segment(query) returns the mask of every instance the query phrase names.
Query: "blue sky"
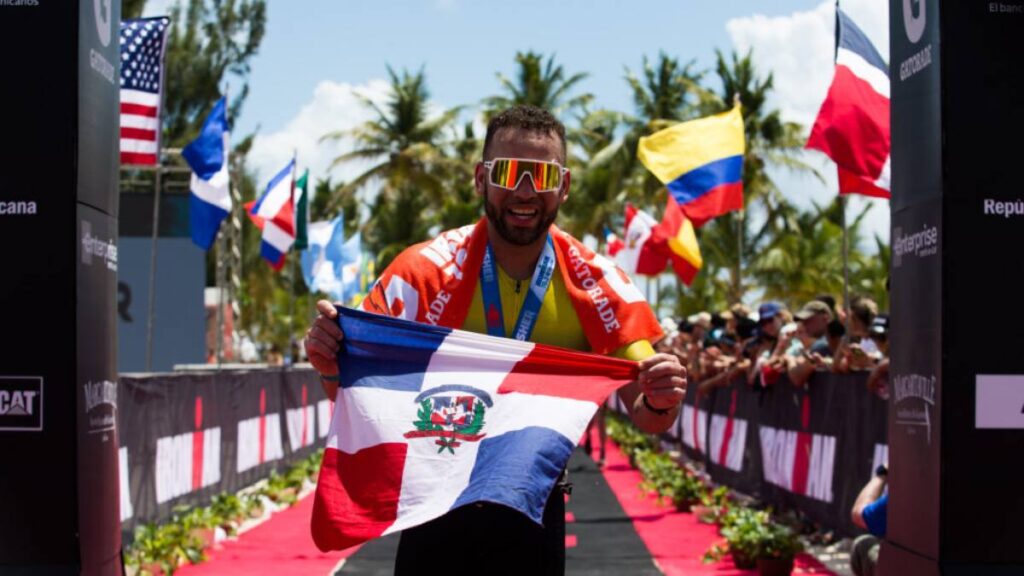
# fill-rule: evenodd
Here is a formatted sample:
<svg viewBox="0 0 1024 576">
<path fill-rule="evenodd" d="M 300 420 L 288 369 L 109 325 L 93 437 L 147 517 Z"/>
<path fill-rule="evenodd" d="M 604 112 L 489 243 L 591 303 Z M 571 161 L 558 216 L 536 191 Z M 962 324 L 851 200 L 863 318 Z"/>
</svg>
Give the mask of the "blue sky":
<svg viewBox="0 0 1024 576">
<path fill-rule="evenodd" d="M 424 66 L 433 103 L 439 108 L 475 104 L 500 90 L 496 72 L 512 76 L 515 52 L 530 50 L 553 55 L 568 73 L 588 72 L 579 89 L 592 93 L 598 106 L 633 112 L 629 91 L 623 77 L 626 66 L 639 73 L 644 55 L 653 60 L 662 51 L 685 62 L 695 58 L 699 68 L 711 68 L 716 47 L 724 52 L 753 48 L 755 61 L 761 71 L 775 73 L 776 97 L 774 103 L 788 119 L 802 122 L 809 128 L 831 80 L 834 3 L 828 0 L 674 0 L 588 0 L 498 2 L 458 0 L 378 1 L 316 0 L 268 0 L 268 30 L 259 54 L 252 60 L 251 93 L 234 131 L 236 137 L 259 130 L 250 159 L 265 179 L 298 150 L 300 165 L 309 166 L 314 177 L 350 178 L 362 168 L 356 164 L 328 170 L 331 159 L 348 149 L 349 142 L 320 143 L 318 138 L 328 131 L 351 128 L 371 117 L 355 96 L 357 92 L 379 101 L 386 92 L 386 66 L 414 71 Z M 821 169 L 829 182 L 777 172 L 775 176 L 786 194 L 805 204 L 812 200 L 825 203 L 835 195 L 834 167 L 816 151 L 807 158 Z M 887 0 L 843 0 L 842 6 L 872 39 L 884 57 L 888 57 Z M 876 203 L 868 219 L 868 230 L 888 237 L 888 207 L 883 201 L 853 201 L 855 209 L 867 202 Z M 149 0 L 146 13 L 159 13 L 175 0 Z"/>
</svg>

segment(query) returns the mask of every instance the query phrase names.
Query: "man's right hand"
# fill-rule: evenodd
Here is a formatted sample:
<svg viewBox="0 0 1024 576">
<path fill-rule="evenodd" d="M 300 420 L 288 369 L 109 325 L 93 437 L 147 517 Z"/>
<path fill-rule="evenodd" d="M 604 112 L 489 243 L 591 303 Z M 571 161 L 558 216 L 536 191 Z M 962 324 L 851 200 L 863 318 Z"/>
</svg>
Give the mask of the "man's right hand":
<svg viewBox="0 0 1024 576">
<path fill-rule="evenodd" d="M 337 356 L 344 334 L 337 322 L 337 311 L 334 304 L 326 300 L 320 300 L 316 304 L 319 314 L 307 332 L 304 341 L 306 354 L 311 364 L 321 375 L 334 376 L 338 375 Z"/>
</svg>

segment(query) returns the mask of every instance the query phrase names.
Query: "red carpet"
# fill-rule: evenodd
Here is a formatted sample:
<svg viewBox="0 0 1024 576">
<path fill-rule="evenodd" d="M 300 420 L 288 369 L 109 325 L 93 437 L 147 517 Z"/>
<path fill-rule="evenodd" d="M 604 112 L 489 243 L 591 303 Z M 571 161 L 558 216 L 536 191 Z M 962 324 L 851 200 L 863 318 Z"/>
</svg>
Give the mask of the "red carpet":
<svg viewBox="0 0 1024 576">
<path fill-rule="evenodd" d="M 353 554 L 359 547 L 355 547 L 341 552 L 321 553 L 315 546 L 310 535 L 310 521 L 314 499 L 311 494 L 291 508 L 275 513 L 270 519 L 243 534 L 236 540 L 224 541 L 207 551 L 208 561 L 195 565 L 186 565 L 175 573 L 181 576 L 211 576 L 232 575 L 257 576 L 324 576 L 332 573 L 341 560 Z"/>
<path fill-rule="evenodd" d="M 613 442 L 609 440 L 606 453 L 606 465 L 602 473 L 627 515 L 633 519 L 634 528 L 648 549 L 656 564 L 663 573 L 669 576 L 680 575 L 715 575 L 724 576 L 756 574 L 756 570 L 737 570 L 729 559 L 711 564 L 703 564 L 701 559 L 708 548 L 714 543 L 722 539 L 717 530 L 717 526 L 699 523 L 694 514 L 678 512 L 671 508 L 661 505 L 656 499 L 646 496 L 639 487 L 642 478 L 639 472 L 631 468 L 626 457 Z M 833 574 L 811 556 L 802 553 L 797 559 L 794 573 L 829 575 Z M 595 434 L 592 445 L 599 445 Z"/>
</svg>

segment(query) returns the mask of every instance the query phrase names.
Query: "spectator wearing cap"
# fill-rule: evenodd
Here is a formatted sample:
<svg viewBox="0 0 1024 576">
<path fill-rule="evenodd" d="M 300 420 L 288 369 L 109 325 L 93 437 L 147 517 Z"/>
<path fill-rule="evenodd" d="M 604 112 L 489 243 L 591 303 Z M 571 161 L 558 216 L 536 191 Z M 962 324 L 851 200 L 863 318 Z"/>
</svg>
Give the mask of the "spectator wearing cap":
<svg viewBox="0 0 1024 576">
<path fill-rule="evenodd" d="M 832 310 L 827 304 L 819 300 L 811 300 L 802 307 L 794 316 L 799 322 L 799 327 L 789 346 L 787 357 L 788 373 L 792 384 L 799 387 L 805 385 L 810 377 L 816 370 L 828 367 L 828 360 L 818 351 L 812 351 L 812 347 L 820 348 L 827 345 L 825 338 L 829 324 L 834 318 Z"/>
<path fill-rule="evenodd" d="M 755 360 L 751 365 L 748 374 L 748 384 L 752 384 L 757 380 L 763 388 L 774 384 L 785 369 L 785 363 L 781 353 L 778 349 L 782 328 L 788 321 L 788 312 L 780 303 L 769 301 L 761 304 L 758 310 L 758 325 L 757 330 L 759 343 L 757 352 L 754 356 Z"/>
<path fill-rule="evenodd" d="M 836 298 L 829 294 L 819 294 L 813 299 L 823 302 L 828 305 L 832 312 L 833 317 L 828 326 L 825 338 L 828 346 L 818 346 L 812 347 L 812 351 L 816 351 L 824 356 L 834 357 L 839 347 L 846 332 L 845 321 L 846 323 L 846 316 L 845 312 L 842 308 L 837 306 L 837 302 Z"/>
<path fill-rule="evenodd" d="M 743 339 L 738 333 L 738 327 L 740 322 L 748 321 L 752 311 L 746 306 L 741 303 L 737 303 L 726 310 L 722 311 L 719 315 L 725 322 L 724 332 L 737 341 Z"/>
</svg>

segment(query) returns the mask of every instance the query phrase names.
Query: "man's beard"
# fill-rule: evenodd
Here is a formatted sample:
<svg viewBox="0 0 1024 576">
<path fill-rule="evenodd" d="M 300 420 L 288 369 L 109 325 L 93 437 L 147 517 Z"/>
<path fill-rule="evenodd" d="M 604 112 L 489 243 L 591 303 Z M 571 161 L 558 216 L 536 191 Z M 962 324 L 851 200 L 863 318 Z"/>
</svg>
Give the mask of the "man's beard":
<svg viewBox="0 0 1024 576">
<path fill-rule="evenodd" d="M 545 213 L 542 206 L 537 208 L 541 216 L 536 226 L 528 228 L 507 225 L 502 215 L 503 210 L 496 207 L 485 197 L 485 212 L 488 219 L 492 224 L 500 237 L 507 242 L 514 245 L 524 246 L 533 244 L 544 235 L 546 235 L 550 227 L 556 219 L 558 214 L 558 205 L 549 213 Z"/>
</svg>

